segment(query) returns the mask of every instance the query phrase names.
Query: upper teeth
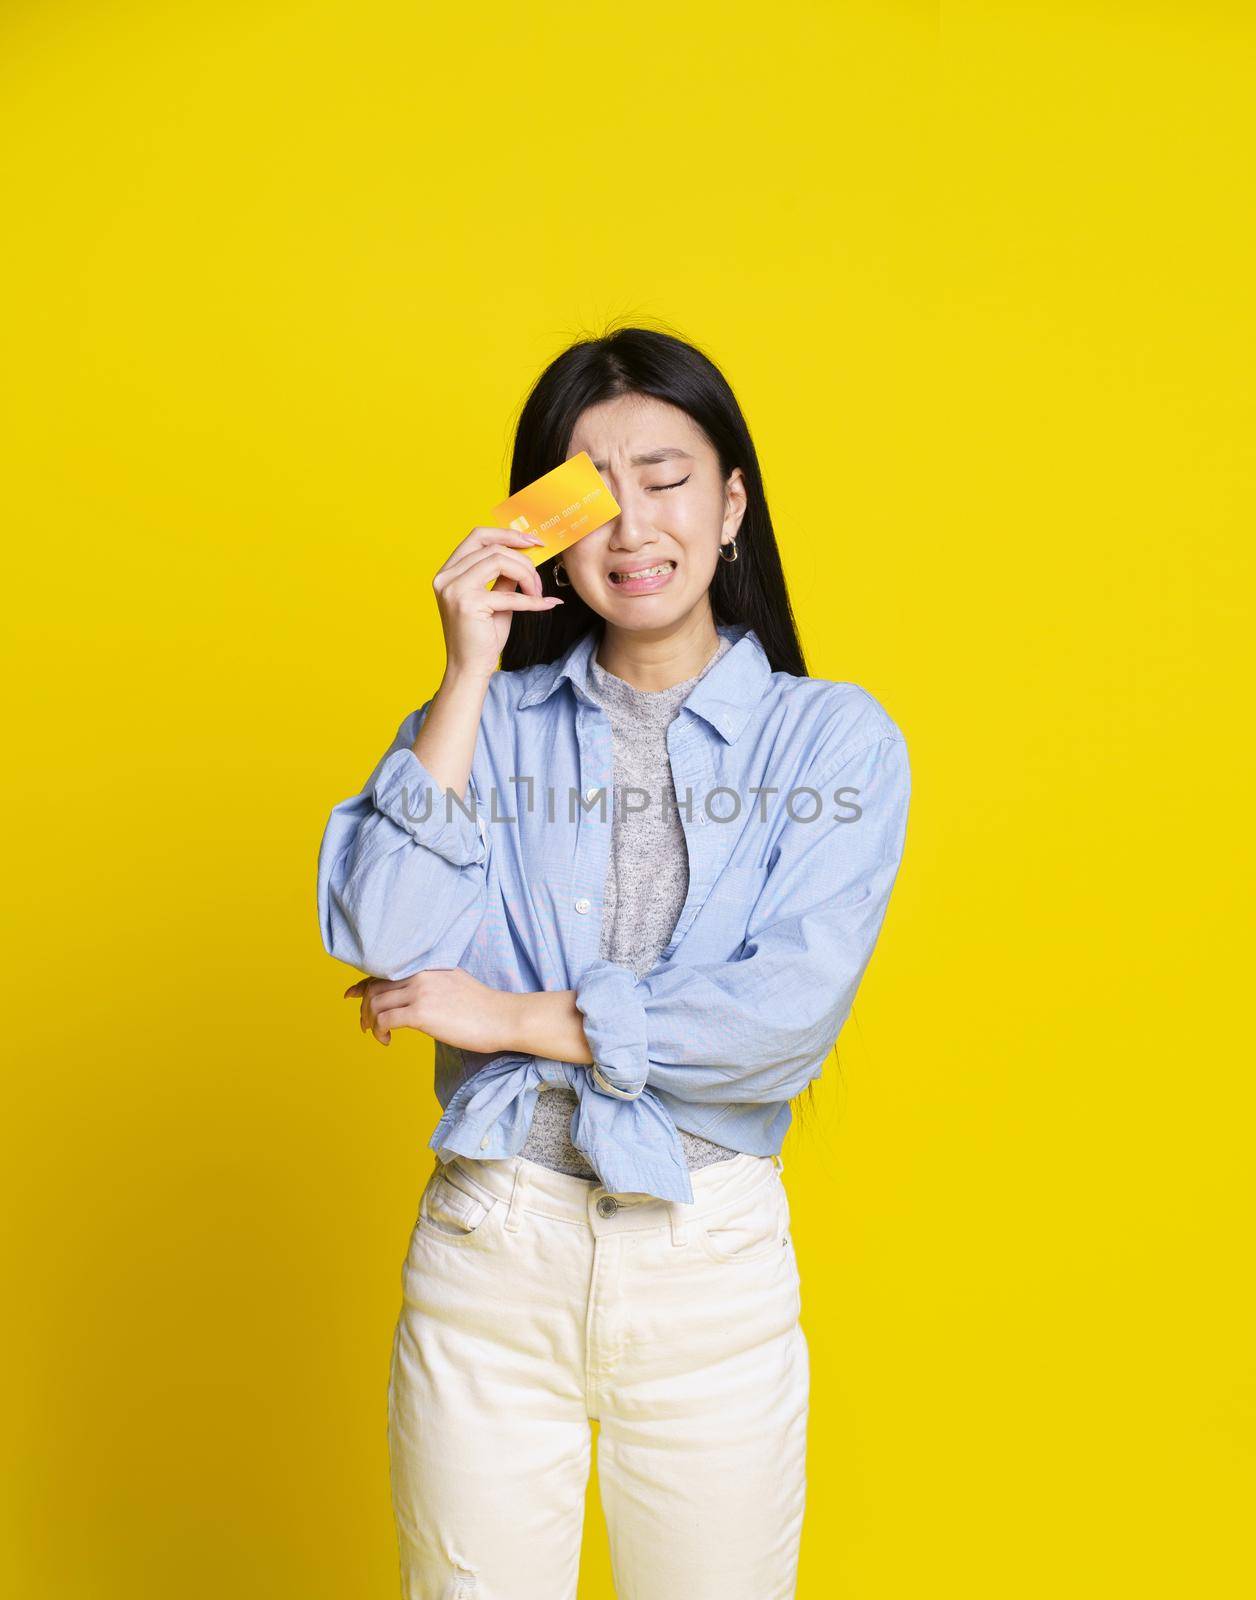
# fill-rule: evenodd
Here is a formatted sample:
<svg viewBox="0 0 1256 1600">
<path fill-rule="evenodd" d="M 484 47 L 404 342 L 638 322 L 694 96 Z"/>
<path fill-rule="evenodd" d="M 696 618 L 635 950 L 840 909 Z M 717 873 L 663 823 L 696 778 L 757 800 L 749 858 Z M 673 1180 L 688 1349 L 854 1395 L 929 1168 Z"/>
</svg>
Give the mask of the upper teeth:
<svg viewBox="0 0 1256 1600">
<path fill-rule="evenodd" d="M 675 564 L 671 561 L 667 561 L 651 567 L 627 572 L 616 572 L 611 575 L 617 581 L 624 581 L 628 579 L 642 578 L 666 572 Z"/>
</svg>

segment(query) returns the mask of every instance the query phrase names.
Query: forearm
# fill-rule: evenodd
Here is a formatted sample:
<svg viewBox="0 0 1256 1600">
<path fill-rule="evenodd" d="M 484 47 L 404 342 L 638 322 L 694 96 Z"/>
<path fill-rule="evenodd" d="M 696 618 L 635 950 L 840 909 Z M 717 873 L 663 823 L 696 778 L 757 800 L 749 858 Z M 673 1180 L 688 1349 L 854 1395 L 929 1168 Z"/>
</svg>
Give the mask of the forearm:
<svg viewBox="0 0 1256 1600">
<path fill-rule="evenodd" d="M 575 1006 L 575 990 L 541 991 L 515 996 L 518 1003 L 512 1031 L 516 1036 L 511 1047 L 539 1057 L 579 1064 L 591 1064 L 593 1059 L 583 1027 L 583 1017 Z"/>
<path fill-rule="evenodd" d="M 472 765 L 480 721 L 488 686 L 487 678 L 446 675 L 432 699 L 424 721 L 411 748 L 414 754 L 436 781 L 457 796 L 465 794 Z"/>
</svg>

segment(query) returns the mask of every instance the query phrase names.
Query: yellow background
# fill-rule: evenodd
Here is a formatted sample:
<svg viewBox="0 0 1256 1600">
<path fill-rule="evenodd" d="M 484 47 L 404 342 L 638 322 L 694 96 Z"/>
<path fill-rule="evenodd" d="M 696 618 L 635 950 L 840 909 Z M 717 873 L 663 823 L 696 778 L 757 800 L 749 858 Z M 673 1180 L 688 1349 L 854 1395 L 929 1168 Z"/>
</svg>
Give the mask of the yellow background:
<svg viewBox="0 0 1256 1600">
<path fill-rule="evenodd" d="M 572 338 L 616 320 L 666 326 L 702 344 L 727 371 L 755 432 L 812 672 L 862 682 L 903 726 L 915 768 L 907 856 L 882 940 L 839 1053 L 784 1147 L 813 1367 L 809 1504 L 799 1592 L 804 1598 L 1239 1596 L 1252 1592 L 1253 1376 L 1250 725 L 1252 12 L 1241 4 L 841 5 L 430 8 L 380 3 L 10 3 L 0 13 L 0 159 L 6 744 L 3 1416 L 8 1457 L 0 1589 L 47 1600 L 384 1600 L 398 1592 L 386 1466 L 385 1377 L 404 1255 L 436 1122 L 429 1041 L 411 1033 L 387 1054 L 359 1032 L 314 920 L 315 851 L 328 810 L 362 783 L 402 717 L 434 690 L 443 658 L 430 578 L 482 507 L 505 495 L 512 424 L 533 377 Z M 581 1597 L 611 1595 L 604 1534 L 592 1488 Z"/>
</svg>

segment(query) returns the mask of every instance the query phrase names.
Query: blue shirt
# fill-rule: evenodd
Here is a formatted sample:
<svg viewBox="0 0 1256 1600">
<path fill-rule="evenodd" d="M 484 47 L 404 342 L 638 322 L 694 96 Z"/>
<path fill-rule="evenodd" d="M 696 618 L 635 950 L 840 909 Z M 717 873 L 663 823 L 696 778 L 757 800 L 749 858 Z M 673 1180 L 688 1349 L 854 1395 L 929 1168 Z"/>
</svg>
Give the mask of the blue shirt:
<svg viewBox="0 0 1256 1600">
<path fill-rule="evenodd" d="M 569 1063 L 512 1050 L 484 1054 L 435 1042 L 436 1091 L 443 1113 L 429 1142 L 440 1158 L 504 1158 L 520 1151 L 542 1082 L 567 1084 L 579 1096 L 570 1136 L 607 1189 L 693 1203 L 690 1175 L 677 1128 L 759 1156 L 778 1153 L 793 1116 L 789 1101 L 820 1073 L 848 1015 L 879 933 L 904 847 L 911 776 L 904 738 L 883 707 L 858 685 L 774 671 L 753 628 L 720 624 L 732 647 L 698 682 L 666 732 L 689 863 L 688 893 L 669 943 L 645 977 L 600 956 L 600 927 L 614 804 L 610 721 L 588 691 L 588 664 L 602 633 L 595 625 L 553 662 L 491 677 L 466 792 L 446 793 L 410 749 L 432 701 L 407 715 L 361 792 L 333 807 L 317 861 L 319 917 L 325 950 L 361 972 L 396 980 L 426 968 L 460 967 L 487 985 L 512 991 L 574 990 L 594 1063 Z"/>
</svg>

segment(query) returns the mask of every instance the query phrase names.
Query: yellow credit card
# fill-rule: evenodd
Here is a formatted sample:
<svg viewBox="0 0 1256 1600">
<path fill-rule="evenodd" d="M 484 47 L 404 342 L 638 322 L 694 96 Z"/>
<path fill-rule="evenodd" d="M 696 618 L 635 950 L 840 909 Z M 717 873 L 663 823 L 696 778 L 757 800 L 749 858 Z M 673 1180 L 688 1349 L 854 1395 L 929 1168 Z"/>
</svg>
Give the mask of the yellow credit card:
<svg viewBox="0 0 1256 1600">
<path fill-rule="evenodd" d="M 544 540 L 545 544 L 518 549 L 536 564 L 549 559 L 618 515 L 621 510 L 587 452 L 582 451 L 525 487 L 494 508 L 483 525 L 533 533 Z"/>
</svg>

